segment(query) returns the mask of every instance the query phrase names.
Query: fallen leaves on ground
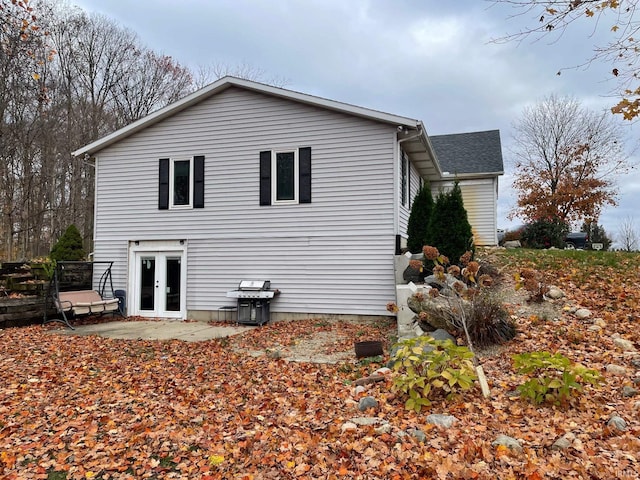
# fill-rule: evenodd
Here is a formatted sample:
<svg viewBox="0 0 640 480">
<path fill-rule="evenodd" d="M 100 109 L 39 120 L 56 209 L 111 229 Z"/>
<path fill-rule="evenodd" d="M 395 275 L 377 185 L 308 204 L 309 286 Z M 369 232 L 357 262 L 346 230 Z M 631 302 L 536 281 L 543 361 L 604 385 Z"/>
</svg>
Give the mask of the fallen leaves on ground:
<svg viewBox="0 0 640 480">
<path fill-rule="evenodd" d="M 284 349 L 309 336 L 335 328 L 336 351 L 352 347 L 353 341 L 381 333 L 378 327 L 348 323 L 338 325 L 315 320 L 268 324 L 232 339 L 201 342 L 122 340 L 57 335 L 49 325 L 0 330 L 0 477 L 8 479 L 125 479 L 152 478 L 237 479 L 532 479 L 591 479 L 638 478 L 640 455 L 640 428 L 635 398 L 623 398 L 619 390 L 632 379 L 606 376 L 604 368 L 609 362 L 628 366 L 629 357 L 614 347 L 609 338 L 615 332 L 640 346 L 636 310 L 640 297 L 636 263 L 629 275 L 600 270 L 559 259 L 556 267 L 546 267 L 573 300 L 593 310 L 608 322 L 604 332 L 594 332 L 567 312 L 557 321 L 546 321 L 533 315 L 518 317 L 519 336 L 482 362 L 494 396 L 484 400 L 477 389 L 450 401 L 441 400 L 419 414 L 403 410 L 403 400 L 390 393 L 390 380 L 369 385 L 363 395 L 372 395 L 380 402 L 377 411 L 359 412 L 352 382 L 379 366 L 353 360 L 336 364 L 319 364 L 243 354 L 231 347 L 239 346 L 251 350 Z M 512 394 L 519 380 L 512 367 L 511 354 L 542 349 L 562 353 L 604 373 L 606 383 L 599 389 L 590 388 L 566 407 L 534 406 Z M 343 431 L 341 427 L 352 418 L 371 415 L 387 422 L 391 428 L 376 431 L 376 425 Z M 426 423 L 428 413 L 448 413 L 459 419 L 450 429 L 443 429 Z M 491 443 L 501 433 L 521 440 L 524 452 L 518 454 Z M 627 431 L 617 433 L 605 427 L 610 414 L 615 412 L 627 421 Z M 554 441 L 569 431 L 576 436 L 570 448 L 560 451 L 550 449 Z M 423 444 L 405 432 L 420 429 L 427 435 Z"/>
</svg>

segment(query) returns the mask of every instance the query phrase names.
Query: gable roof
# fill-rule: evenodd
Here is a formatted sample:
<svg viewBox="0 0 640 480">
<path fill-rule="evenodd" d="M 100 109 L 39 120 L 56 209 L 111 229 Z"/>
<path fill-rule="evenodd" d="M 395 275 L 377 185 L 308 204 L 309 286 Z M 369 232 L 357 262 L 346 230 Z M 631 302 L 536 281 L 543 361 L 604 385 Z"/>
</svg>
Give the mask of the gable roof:
<svg viewBox="0 0 640 480">
<path fill-rule="evenodd" d="M 490 174 L 499 175 L 504 173 L 503 161 L 499 129 L 487 131 L 431 136 L 430 139 L 438 161 L 443 172 L 448 172 L 453 175 L 485 175 Z"/>
<path fill-rule="evenodd" d="M 416 154 L 417 158 L 412 158 L 420 169 L 420 162 L 425 162 L 424 169 L 433 168 L 433 156 L 431 147 L 423 125 L 422 121 L 331 100 L 319 97 L 230 76 L 226 76 L 199 90 L 116 131 L 73 152 L 73 156 L 92 155 L 113 144 L 185 109 L 231 87 L 238 87 L 310 105 L 344 113 L 396 126 L 408 137 L 416 137 L 409 139 L 407 147 Z M 406 133 L 414 133 L 407 136 Z"/>
</svg>

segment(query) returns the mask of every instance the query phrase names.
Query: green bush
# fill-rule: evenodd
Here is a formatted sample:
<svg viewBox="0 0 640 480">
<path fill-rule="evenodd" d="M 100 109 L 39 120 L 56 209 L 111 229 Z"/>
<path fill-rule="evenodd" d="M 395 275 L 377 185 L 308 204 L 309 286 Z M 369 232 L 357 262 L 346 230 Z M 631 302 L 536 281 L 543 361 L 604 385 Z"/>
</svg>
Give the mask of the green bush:
<svg viewBox="0 0 640 480">
<path fill-rule="evenodd" d="M 421 336 L 402 341 L 395 345 L 397 349 L 393 357 L 393 370 L 399 373 L 393 380 L 393 390 L 404 394 L 408 397 L 405 403 L 405 408 L 419 412 L 423 406 L 429 406 L 433 398 L 439 395 L 445 395 L 449 399 L 459 392 L 471 389 L 476 378 L 474 366 L 472 360 L 473 354 L 467 347 L 455 345 L 451 340 L 438 340 L 425 336 Z"/>
<path fill-rule="evenodd" d="M 407 243 L 408 250 L 413 253 L 420 253 L 423 246 L 427 244 L 427 236 L 429 228 L 431 215 L 433 211 L 434 203 L 430 188 L 425 183 L 414 198 L 408 223 L 407 232 L 408 236 Z"/>
<path fill-rule="evenodd" d="M 83 240 L 76 226 L 72 224 L 66 230 L 52 249 L 50 255 L 51 260 L 58 261 L 80 261 L 85 259 L 85 252 L 83 248 Z"/>
<path fill-rule="evenodd" d="M 552 354 L 546 351 L 539 351 L 513 355 L 514 365 L 518 373 L 530 376 L 528 380 L 517 388 L 522 397 L 530 400 L 537 405 L 546 402 L 557 404 L 565 403 L 572 396 L 583 390 L 583 383 L 597 385 L 600 381 L 600 374 L 595 370 L 576 364 L 572 364 L 568 358 L 558 353 Z"/>
<path fill-rule="evenodd" d="M 539 249 L 554 247 L 564 249 L 566 236 L 569 232 L 569 227 L 567 223 L 557 218 L 551 219 L 542 219 L 527 225 L 522 232 L 521 239 L 523 246 L 530 248 Z"/>
<path fill-rule="evenodd" d="M 430 221 L 427 238 L 425 245 L 436 245 L 441 253 L 451 259 L 458 259 L 468 251 L 474 251 L 472 229 L 464 205 L 461 191 L 457 181 L 451 190 L 438 194 Z"/>
</svg>

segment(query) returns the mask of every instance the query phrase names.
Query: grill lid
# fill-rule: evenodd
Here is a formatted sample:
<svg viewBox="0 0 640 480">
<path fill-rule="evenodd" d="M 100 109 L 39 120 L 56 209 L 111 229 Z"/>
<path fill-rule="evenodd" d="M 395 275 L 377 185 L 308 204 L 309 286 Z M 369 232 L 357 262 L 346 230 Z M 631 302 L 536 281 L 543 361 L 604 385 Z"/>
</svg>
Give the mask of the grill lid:
<svg viewBox="0 0 640 480">
<path fill-rule="evenodd" d="M 260 280 L 242 280 L 238 286 L 238 290 L 243 291 L 252 291 L 269 290 L 270 286 L 270 281 Z"/>
</svg>

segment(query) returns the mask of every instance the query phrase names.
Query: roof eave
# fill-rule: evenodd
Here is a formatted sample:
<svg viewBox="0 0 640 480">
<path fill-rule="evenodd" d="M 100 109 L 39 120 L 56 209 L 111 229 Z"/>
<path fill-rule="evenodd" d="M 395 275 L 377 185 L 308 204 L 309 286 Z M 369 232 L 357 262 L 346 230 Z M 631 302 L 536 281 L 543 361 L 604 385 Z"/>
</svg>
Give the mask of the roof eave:
<svg viewBox="0 0 640 480">
<path fill-rule="evenodd" d="M 470 179 L 494 178 L 499 176 L 504 175 L 504 171 L 499 171 L 495 172 L 491 172 L 471 173 L 459 173 L 445 172 L 442 176 L 442 180 Z"/>
<path fill-rule="evenodd" d="M 434 181 L 442 177 L 442 172 L 429 138 L 422 122 L 418 121 L 416 128 L 403 134 L 400 131 L 398 140 L 402 141 L 402 135 L 405 135 L 407 139 L 403 144 L 403 149 L 409 156 L 412 162 L 422 177 L 430 181 Z"/>
</svg>

